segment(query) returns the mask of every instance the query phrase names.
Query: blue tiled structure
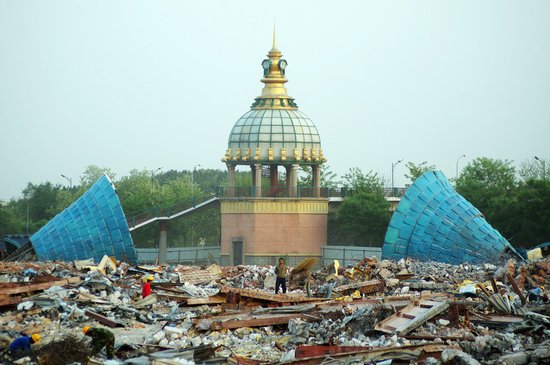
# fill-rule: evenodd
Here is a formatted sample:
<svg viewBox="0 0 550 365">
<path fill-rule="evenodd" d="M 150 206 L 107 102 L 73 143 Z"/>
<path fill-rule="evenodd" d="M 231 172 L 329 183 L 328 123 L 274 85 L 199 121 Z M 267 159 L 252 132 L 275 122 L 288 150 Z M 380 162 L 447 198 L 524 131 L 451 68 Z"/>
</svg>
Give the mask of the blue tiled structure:
<svg viewBox="0 0 550 365">
<path fill-rule="evenodd" d="M 117 194 L 112 183 L 105 174 L 97 180 L 82 196 L 50 221 L 31 237 L 32 244 L 39 260 L 69 260 L 94 258 L 98 263 L 104 255 L 113 256 L 120 260 L 136 263 L 137 259 L 136 253 L 124 213 Z"/>
<path fill-rule="evenodd" d="M 418 178 L 405 193 L 397 207 L 392 217 L 386 233 L 382 254 L 382 258 L 397 259 L 408 257 L 423 260 L 431 260 L 453 264 L 468 263 L 478 263 L 496 261 L 501 253 L 507 249 L 516 252 L 505 238 L 486 221 L 481 213 L 469 202 L 465 198 L 458 194 L 441 171 L 430 171 Z"/>
</svg>

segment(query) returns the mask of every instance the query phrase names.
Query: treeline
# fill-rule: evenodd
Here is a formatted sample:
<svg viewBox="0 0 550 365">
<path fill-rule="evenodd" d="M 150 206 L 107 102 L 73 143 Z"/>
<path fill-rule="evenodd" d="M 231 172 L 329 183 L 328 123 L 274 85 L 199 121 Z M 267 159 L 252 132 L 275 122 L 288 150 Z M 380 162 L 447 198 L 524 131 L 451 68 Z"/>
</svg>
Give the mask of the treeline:
<svg viewBox="0 0 550 365">
<path fill-rule="evenodd" d="M 480 211 L 491 225 L 496 229 L 513 245 L 519 247 L 529 248 L 541 243 L 550 241 L 550 176 L 547 176 L 545 160 L 524 161 L 517 170 L 512 161 L 486 158 L 477 158 L 465 166 L 456 182 L 456 189 Z"/>
<path fill-rule="evenodd" d="M 119 178 L 108 168 L 93 165 L 87 167 L 77 183 L 72 186 L 53 184 L 49 182 L 38 184 L 28 183 L 21 197 L 0 205 L 0 235 L 35 232 L 84 193 L 105 172 L 114 183 L 127 218 L 145 214 L 154 209 L 167 209 L 203 200 L 213 196 L 222 196 L 227 183 L 227 171 L 211 169 L 184 170 L 180 171 L 132 170 L 128 175 Z M 511 161 L 485 158 L 476 158 L 464 167 L 457 179 L 451 179 L 459 192 L 483 213 L 487 220 L 515 246 L 528 247 L 550 240 L 550 176 L 546 177 L 545 160 L 523 162 L 517 170 Z M 332 205 L 329 214 L 329 225 L 328 238 L 330 244 L 380 246 L 383 242 L 386 229 L 391 217 L 390 206 L 385 197 L 389 184 L 374 171 L 364 172 L 358 168 L 352 168 L 340 178 L 324 165 L 321 170 L 321 186 L 332 188 L 343 188 L 349 193 L 340 205 Z M 220 241 L 220 208 L 211 208 L 170 222 L 168 242 L 170 246 L 218 245 Z M 137 247 L 153 247 L 158 241 L 159 224 L 152 224 L 132 232 Z M 408 161 L 406 177 L 413 181 L 423 173 L 437 168 L 425 162 L 418 164 Z M 252 184 L 250 171 L 236 171 L 236 186 L 248 187 Z M 305 187 L 311 186 L 311 172 L 305 167 L 300 174 L 299 185 Z M 269 186 L 269 179 L 265 176 L 261 186 Z M 284 185 L 285 177 L 280 176 L 279 183 Z"/>
</svg>

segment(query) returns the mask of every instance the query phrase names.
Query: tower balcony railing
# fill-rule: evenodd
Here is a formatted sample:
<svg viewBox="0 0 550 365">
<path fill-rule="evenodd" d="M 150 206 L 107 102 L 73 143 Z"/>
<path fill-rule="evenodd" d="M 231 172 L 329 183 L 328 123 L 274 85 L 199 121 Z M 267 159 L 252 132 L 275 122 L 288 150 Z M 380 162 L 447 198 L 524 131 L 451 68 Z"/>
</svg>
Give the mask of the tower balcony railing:
<svg viewBox="0 0 550 365">
<path fill-rule="evenodd" d="M 246 198 L 259 196 L 263 198 L 287 198 L 292 197 L 292 189 L 284 185 L 278 186 L 263 186 L 260 188 L 252 186 L 220 187 L 217 195 L 221 198 L 234 197 L 236 198 L 241 197 Z M 354 190 L 346 188 L 340 188 L 319 187 L 319 198 L 328 198 L 339 197 L 344 198 L 354 194 Z M 307 187 L 299 186 L 294 189 L 296 193 L 295 198 L 314 198 L 316 189 L 312 187 Z M 384 188 L 383 192 L 386 197 L 402 197 L 407 188 Z M 260 189 L 259 195 L 258 193 L 258 189 Z"/>
<path fill-rule="evenodd" d="M 287 198 L 291 197 L 302 198 L 314 198 L 316 189 L 312 187 L 305 187 L 289 188 L 285 185 L 283 186 L 263 186 L 260 188 L 252 186 L 242 187 L 244 186 L 232 187 L 220 187 L 219 197 L 242 197 L 246 198 L 250 197 L 275 198 Z M 318 188 L 319 194 L 318 198 L 326 198 L 330 197 L 330 189 L 323 187 Z M 296 196 L 292 196 L 292 189 L 296 192 Z"/>
</svg>

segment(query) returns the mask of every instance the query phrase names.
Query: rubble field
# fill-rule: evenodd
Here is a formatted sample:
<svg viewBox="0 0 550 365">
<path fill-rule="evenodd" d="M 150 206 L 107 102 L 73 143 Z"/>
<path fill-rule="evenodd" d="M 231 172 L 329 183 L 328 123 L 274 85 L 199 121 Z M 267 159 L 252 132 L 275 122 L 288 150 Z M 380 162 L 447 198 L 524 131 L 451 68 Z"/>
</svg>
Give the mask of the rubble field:
<svg viewBox="0 0 550 365">
<path fill-rule="evenodd" d="M 409 260 L 390 261 L 365 258 L 352 267 L 342 267 L 336 260 L 331 266 L 319 268 L 311 258 L 291 269 L 287 278 L 288 293 L 274 295 L 275 275 L 273 266 L 241 266 L 221 267 L 216 264 L 201 266 L 166 265 L 156 266 L 133 266 L 106 256 L 98 263 L 88 260 L 69 262 L 0 262 L 0 364 L 115 364 L 158 365 L 205 363 L 262 364 L 288 363 L 294 364 L 550 364 L 550 304 L 543 288 L 549 284 L 550 257 L 523 262 L 511 259 L 501 264 L 459 265 Z M 85 325 L 107 328 L 115 334 L 115 359 L 107 360 L 104 351 L 92 356 L 89 339 L 81 333 Z M 12 358 L 6 348 L 14 338 L 39 333 L 42 341 L 32 345 L 32 355 L 18 359 Z M 140 297 L 143 278 L 153 276 L 153 294 L 145 298 Z M 541 289 L 541 295 L 533 295 L 535 287 Z"/>
</svg>

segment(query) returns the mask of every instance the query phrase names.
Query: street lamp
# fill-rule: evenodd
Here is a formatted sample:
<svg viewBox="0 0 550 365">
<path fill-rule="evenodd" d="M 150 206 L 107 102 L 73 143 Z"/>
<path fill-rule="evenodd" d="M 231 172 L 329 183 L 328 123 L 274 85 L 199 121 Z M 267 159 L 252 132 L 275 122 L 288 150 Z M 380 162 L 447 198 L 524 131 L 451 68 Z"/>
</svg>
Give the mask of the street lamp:
<svg viewBox="0 0 550 365">
<path fill-rule="evenodd" d="M 196 170 L 197 167 L 202 167 L 200 166 L 202 165 L 198 164 L 194 166 L 192 172 L 192 182 L 191 180 L 192 196 L 194 202 L 194 174 Z"/>
<path fill-rule="evenodd" d="M 401 159 L 394 163 L 392 163 L 392 173 L 391 177 L 392 183 L 392 196 L 395 196 L 394 178 L 394 170 L 395 166 L 396 166 L 404 160 L 402 159 Z"/>
<path fill-rule="evenodd" d="M 154 189 L 154 174 L 162 169 L 162 167 L 160 167 L 155 170 L 151 170 L 150 173 L 151 171 L 151 185 L 153 191 Z"/>
<path fill-rule="evenodd" d="M 26 199 L 26 233 L 28 236 L 29 232 L 30 214 L 29 203 L 31 198 L 34 193 L 34 188 L 30 188 L 24 192 L 24 195 Z"/>
<path fill-rule="evenodd" d="M 464 154 L 462 155 L 457 158 L 456 165 L 456 170 L 455 175 L 456 179 L 458 179 L 459 167 L 458 168 L 459 164 L 459 160 L 462 158 L 466 157 L 466 155 Z"/>
<path fill-rule="evenodd" d="M 63 174 L 61 174 L 61 177 L 65 178 L 69 183 L 69 189 L 72 189 L 72 178 L 68 177 Z"/>
<path fill-rule="evenodd" d="M 540 159 L 536 156 L 533 157 L 538 161 L 541 162 L 543 168 L 542 175 L 542 180 L 545 180 L 546 176 L 546 174 L 545 161 L 541 159 Z"/>
</svg>

